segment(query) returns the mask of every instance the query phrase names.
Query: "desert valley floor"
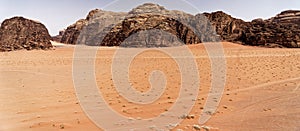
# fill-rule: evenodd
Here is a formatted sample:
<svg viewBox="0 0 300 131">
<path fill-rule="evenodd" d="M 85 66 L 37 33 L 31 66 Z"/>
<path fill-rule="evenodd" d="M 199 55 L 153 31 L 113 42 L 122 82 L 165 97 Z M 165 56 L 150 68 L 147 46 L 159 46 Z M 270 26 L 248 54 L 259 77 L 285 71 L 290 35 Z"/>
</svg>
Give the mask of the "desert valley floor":
<svg viewBox="0 0 300 131">
<path fill-rule="evenodd" d="M 231 131 L 238 130 L 242 131 L 253 130 L 300 130 L 300 49 L 275 49 L 244 46 L 225 42 L 223 43 L 227 65 L 226 66 L 226 84 L 225 91 L 217 111 L 205 125 L 210 127 L 214 130 Z M 0 53 L 0 131 L 39 130 L 68 130 L 72 131 L 77 130 L 100 130 L 86 115 L 81 108 L 75 92 L 72 74 L 72 70 L 74 46 L 61 46 L 47 51 L 38 50 L 30 51 L 24 51 L 4 52 Z M 116 111 L 122 115 L 137 118 L 149 118 L 154 117 L 168 110 L 176 100 L 180 87 L 180 73 L 175 62 L 164 54 L 155 50 L 150 50 L 137 56 L 131 64 L 129 72 L 130 80 L 133 87 L 142 92 L 146 92 L 151 87 L 148 81 L 149 73 L 155 69 L 159 69 L 165 73 L 168 82 L 166 90 L 160 99 L 149 105 L 140 105 L 128 102 L 124 98 L 120 97 L 114 88 L 112 78 L 111 67 L 114 54 L 117 48 L 100 48 L 96 57 L 96 80 L 100 90 L 103 94 L 107 103 Z M 200 78 L 200 87 L 198 99 L 195 100 L 195 105 L 189 114 L 195 116 L 195 118 L 185 119 L 174 130 L 180 129 L 185 130 L 194 130 L 193 125 L 198 123 L 199 115 L 201 113 L 211 85 L 211 63 L 203 45 L 191 45 L 189 47 L 195 57 L 199 72 Z"/>
</svg>

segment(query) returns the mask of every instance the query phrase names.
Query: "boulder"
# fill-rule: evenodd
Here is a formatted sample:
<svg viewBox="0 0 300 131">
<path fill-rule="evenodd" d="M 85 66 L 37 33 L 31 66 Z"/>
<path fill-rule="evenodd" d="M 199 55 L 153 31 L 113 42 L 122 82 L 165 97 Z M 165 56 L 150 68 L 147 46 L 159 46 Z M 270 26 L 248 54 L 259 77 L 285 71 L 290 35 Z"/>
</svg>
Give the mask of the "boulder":
<svg viewBox="0 0 300 131">
<path fill-rule="evenodd" d="M 39 49 L 48 49 L 52 47 L 52 45 L 50 41 L 51 40 L 51 36 L 49 34 L 47 29 L 44 25 L 39 22 L 31 20 L 21 17 L 13 17 L 2 22 L 0 30 L 0 51 L 11 51 L 24 49 L 28 50 Z"/>
</svg>

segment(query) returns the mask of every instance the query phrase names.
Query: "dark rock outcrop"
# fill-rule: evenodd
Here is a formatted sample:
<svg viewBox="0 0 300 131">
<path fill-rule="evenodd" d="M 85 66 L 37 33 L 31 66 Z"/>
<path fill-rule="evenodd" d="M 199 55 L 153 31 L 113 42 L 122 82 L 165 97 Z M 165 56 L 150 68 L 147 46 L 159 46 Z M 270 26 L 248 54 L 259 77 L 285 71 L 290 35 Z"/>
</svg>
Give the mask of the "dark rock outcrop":
<svg viewBox="0 0 300 131">
<path fill-rule="evenodd" d="M 53 35 L 51 40 L 57 42 L 61 42 L 62 38 L 64 34 L 65 30 L 61 30 L 60 32 L 59 30 L 59 34 L 55 36 L 54 37 Z"/>
<path fill-rule="evenodd" d="M 0 32 L 0 51 L 11 51 L 24 49 L 28 50 L 39 49 L 48 49 L 52 47 L 52 45 L 50 41 L 51 40 L 51 36 L 49 35 L 48 31 L 44 25 L 38 22 L 20 17 L 13 17 L 13 18 L 5 20 L 1 25 Z"/>
<path fill-rule="evenodd" d="M 87 25 L 87 21 L 86 19 L 83 19 L 79 20 L 74 24 L 68 27 L 67 28 L 64 32 L 61 39 L 61 43 L 72 44 L 76 44 L 78 36 L 80 35 L 80 33 L 83 28 L 83 27 Z"/>
<path fill-rule="evenodd" d="M 203 41 L 218 41 L 210 23 L 204 15 L 200 14 L 196 16 L 191 15 L 180 11 L 172 11 L 168 10 L 163 7 L 156 4 L 147 3 L 132 9 L 129 13 L 121 12 L 114 12 L 98 10 L 96 13 L 91 13 L 93 14 L 93 18 L 89 20 L 87 25 L 81 30 L 81 34 L 77 40 L 77 44 L 84 44 L 94 46 L 119 46 L 126 39 L 126 46 L 142 47 L 157 46 L 161 47 L 170 46 L 175 46 L 180 44 L 178 43 L 191 44 L 195 44 L 199 43 Z M 130 35 L 136 35 L 135 39 L 127 39 Z M 66 32 L 67 35 L 71 33 Z M 88 14 L 88 18 L 90 18 Z M 67 42 L 61 41 L 65 43 Z"/>
<path fill-rule="evenodd" d="M 250 23 L 239 19 L 234 18 L 231 16 L 221 11 L 216 11 L 218 12 L 208 13 L 204 13 L 204 14 L 210 21 L 215 28 L 216 33 L 221 36 L 221 39 L 225 41 L 234 42 L 240 42 L 241 38 L 242 40 L 244 30 L 248 28 L 250 25 Z"/>
<path fill-rule="evenodd" d="M 140 35 L 136 38 L 134 43 L 130 43 L 126 46 L 132 46 L 137 47 L 145 45 L 145 47 L 164 47 L 175 46 L 171 44 L 177 41 L 176 38 L 177 38 L 186 44 L 193 44 L 201 42 L 197 35 L 188 27 L 176 20 L 171 18 L 160 15 L 145 14 L 139 15 L 127 18 L 120 23 L 114 26 L 102 41 L 101 46 L 119 46 L 126 39 L 133 34 L 137 33 L 140 31 L 152 30 L 153 35 L 149 34 L 151 36 L 144 36 Z M 171 34 L 169 35 L 162 32 L 167 32 Z M 159 35 L 153 33 L 161 33 Z M 171 37 L 175 35 L 177 37 Z M 146 44 L 140 44 L 144 42 Z"/>
<path fill-rule="evenodd" d="M 299 35 L 300 31 L 300 27 L 299 23 L 300 19 L 300 11 L 285 11 L 274 17 L 270 19 L 266 20 L 260 19 L 256 19 L 250 22 L 246 22 L 242 20 L 234 18 L 220 11 L 216 12 L 210 13 L 204 13 L 207 18 L 211 21 L 214 26 L 217 33 L 221 36 L 222 40 L 227 41 L 245 44 L 246 45 L 258 46 L 269 47 L 282 47 L 295 48 L 300 47 L 300 37 Z"/>
<path fill-rule="evenodd" d="M 75 23 L 66 28 L 63 32 L 60 33 L 63 33 L 56 37 L 61 37 L 59 42 L 69 44 L 76 44 L 77 42 L 77 40 L 84 26 L 86 26 L 88 23 L 88 21 L 93 19 L 95 14 L 96 14 L 102 10 L 96 9 L 91 11 L 90 11 L 86 18 L 85 19 L 81 19 L 79 20 Z"/>
<path fill-rule="evenodd" d="M 198 14 L 194 16 L 180 11 L 172 10 L 168 10 L 163 7 L 156 4 L 147 3 L 132 9 L 129 13 L 119 12 L 112 12 L 100 10 L 94 10 L 90 12 L 86 19 L 81 20 L 68 27 L 61 40 L 62 43 L 77 44 L 75 43 L 97 46 L 118 46 L 132 35 L 136 35 L 135 40 L 131 39 L 126 43 L 132 45 L 135 47 L 140 47 L 136 44 L 147 45 L 154 45 L 148 43 L 156 43 L 160 46 L 172 46 L 169 44 L 176 40 L 174 37 L 169 37 L 161 31 L 166 31 L 173 35 L 186 44 L 196 44 L 200 42 L 214 42 L 219 40 L 233 42 L 248 45 L 268 47 L 284 47 L 295 48 L 300 47 L 300 11 L 290 10 L 282 12 L 276 16 L 267 20 L 257 19 L 250 22 L 246 22 L 240 19 L 237 19 L 221 11 L 209 13 Z M 164 43 L 164 44 L 160 41 L 168 41 L 168 44 Z M 150 32 L 144 32 L 148 30 L 153 30 Z M 150 36 L 154 38 L 149 38 Z"/>
<path fill-rule="evenodd" d="M 296 17 L 290 15 L 290 11 L 286 11 L 275 17 L 268 20 L 256 19 L 251 22 L 251 26 L 250 27 L 245 29 L 245 33 L 242 35 L 244 35 L 241 41 L 247 45 L 261 46 L 268 47 L 282 47 L 295 48 L 299 48 L 300 46 L 300 25 L 296 22 L 300 20 L 300 19 Z M 287 13 L 289 14 L 284 14 Z M 294 14 L 296 13 L 291 13 Z"/>
</svg>

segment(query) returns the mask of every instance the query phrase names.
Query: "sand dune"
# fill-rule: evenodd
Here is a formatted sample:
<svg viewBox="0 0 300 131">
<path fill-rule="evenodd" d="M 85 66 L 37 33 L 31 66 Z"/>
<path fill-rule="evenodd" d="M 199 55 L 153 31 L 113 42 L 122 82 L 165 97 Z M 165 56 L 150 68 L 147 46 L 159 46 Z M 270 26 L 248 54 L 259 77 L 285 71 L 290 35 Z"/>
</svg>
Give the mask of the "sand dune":
<svg viewBox="0 0 300 131">
<path fill-rule="evenodd" d="M 299 122 L 300 120 L 300 83 L 300 51 L 295 49 L 271 49 L 243 46 L 230 43 L 223 43 L 227 65 L 226 68 L 226 84 L 225 91 L 217 111 L 205 125 L 215 130 L 229 131 L 234 130 L 300 130 Z M 68 46 L 60 44 L 54 44 L 55 49 L 47 51 L 36 50 L 32 51 L 24 51 L 6 52 L 0 53 L 0 130 L 10 131 L 25 130 L 96 130 L 100 130 L 87 116 L 83 111 L 76 96 L 72 74 L 74 46 Z M 96 65 L 95 70 L 96 82 L 106 101 L 110 107 L 120 114 L 128 117 L 144 119 L 154 117 L 169 110 L 177 99 L 180 88 L 181 81 L 180 72 L 178 66 L 174 60 L 167 55 L 156 50 L 149 50 L 140 54 L 133 60 L 129 69 L 129 81 L 136 90 L 143 92 L 147 92 L 151 86 L 148 81 L 151 71 L 158 69 L 165 73 L 167 81 L 166 90 L 158 100 L 148 105 L 142 105 L 129 102 L 118 94 L 113 83 L 111 69 L 114 53 L 119 48 L 99 48 L 95 60 Z M 177 126 L 173 129 L 194 130 L 193 125 L 198 123 L 200 113 L 202 112 L 211 84 L 211 63 L 203 45 L 191 45 L 189 47 L 195 57 L 200 77 L 200 84 L 199 95 L 192 110 L 188 115 L 195 116 L 189 119 L 185 119 Z M 90 64 L 90 62 L 82 60 L 82 64 Z M 174 52 L 181 53 L 175 47 Z"/>
</svg>

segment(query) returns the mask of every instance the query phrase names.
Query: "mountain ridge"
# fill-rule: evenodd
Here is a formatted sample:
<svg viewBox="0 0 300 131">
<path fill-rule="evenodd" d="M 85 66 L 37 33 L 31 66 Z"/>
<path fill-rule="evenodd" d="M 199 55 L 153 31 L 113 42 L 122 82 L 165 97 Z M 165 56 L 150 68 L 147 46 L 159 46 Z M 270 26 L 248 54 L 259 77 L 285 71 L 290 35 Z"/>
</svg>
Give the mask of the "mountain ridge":
<svg viewBox="0 0 300 131">
<path fill-rule="evenodd" d="M 283 11 L 275 16 L 269 19 L 264 20 L 260 19 L 256 19 L 249 22 L 243 21 L 245 20 L 235 18 L 228 14 L 222 11 L 218 11 L 210 13 L 200 13 L 193 15 L 186 13 L 182 11 L 174 10 L 168 10 L 162 6 L 155 4 L 149 3 L 145 3 L 145 4 L 138 6 L 127 13 L 123 12 L 114 12 L 97 9 L 90 11 L 88 15 L 85 19 L 81 20 L 84 23 L 83 26 L 87 25 L 89 21 L 99 18 L 104 19 L 106 14 L 108 18 L 109 17 L 119 17 L 116 19 L 121 20 L 129 16 L 144 14 L 159 14 L 174 17 L 182 21 L 189 23 L 195 23 L 200 16 L 206 16 L 209 21 L 213 26 L 215 28 L 215 32 L 220 36 L 220 41 L 227 41 L 247 45 L 270 47 L 283 47 L 296 48 L 300 47 L 300 34 L 299 36 L 300 28 L 300 11 L 296 10 L 291 10 Z M 81 32 L 82 24 L 76 24 L 70 26 L 66 29 L 61 37 L 64 38 L 60 42 L 70 44 L 76 44 L 78 36 L 79 36 L 78 32 Z M 202 18 L 200 21 L 203 22 Z"/>
</svg>

